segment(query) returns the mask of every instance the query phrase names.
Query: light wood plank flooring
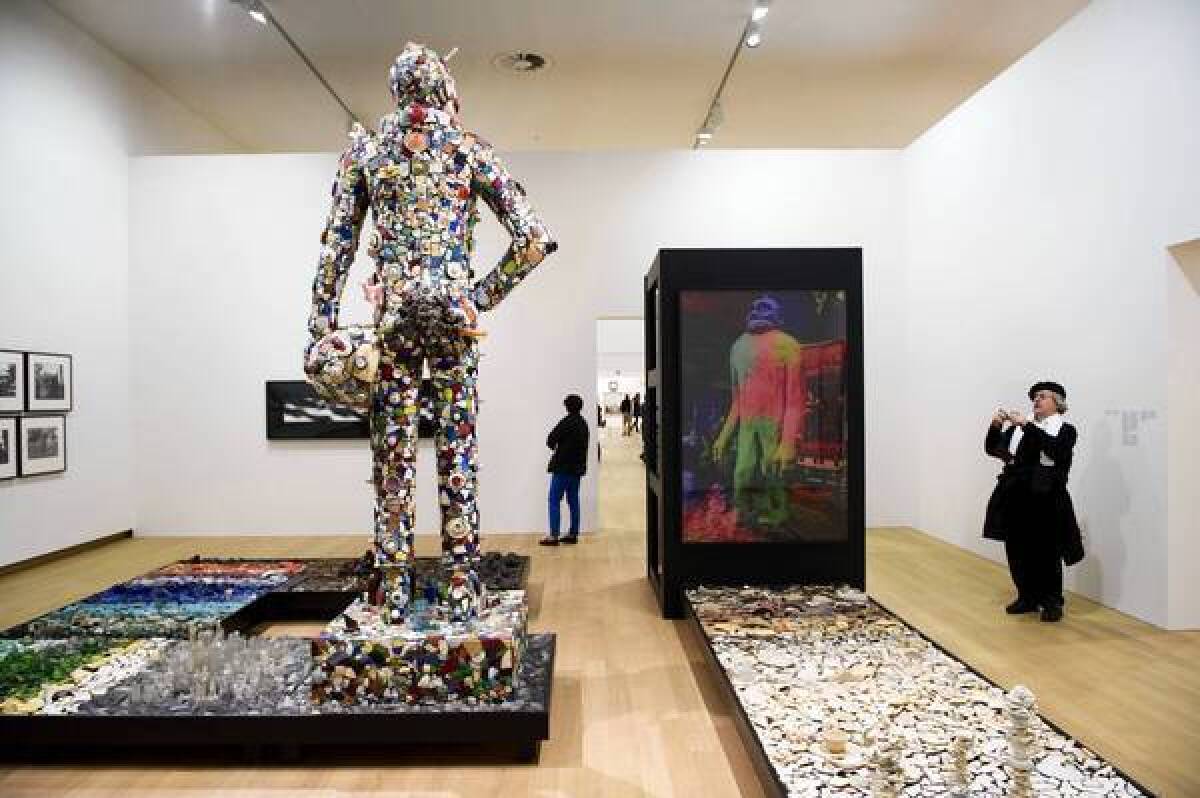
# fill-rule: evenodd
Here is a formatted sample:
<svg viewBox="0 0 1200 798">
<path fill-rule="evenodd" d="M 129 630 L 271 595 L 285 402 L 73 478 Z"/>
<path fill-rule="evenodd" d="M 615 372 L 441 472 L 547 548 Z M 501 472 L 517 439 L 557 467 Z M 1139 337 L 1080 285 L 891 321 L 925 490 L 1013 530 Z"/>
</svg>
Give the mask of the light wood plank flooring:
<svg viewBox="0 0 1200 798">
<path fill-rule="evenodd" d="M 559 634 L 551 735 L 536 766 L 483 761 L 461 765 L 394 754 L 265 766 L 187 762 L 0 765 L 0 796 L 140 797 L 153 795 L 320 796 L 400 795 L 413 796 L 728 796 L 760 794 L 729 719 L 723 715 L 710 676 L 686 644 L 690 639 L 678 624 L 661 620 L 644 577 L 642 473 L 632 438 L 608 434 L 601 477 L 601 529 L 576 547 L 538 548 L 535 534 L 492 538 L 485 546 L 533 554 L 531 597 L 533 628 Z M 886 530 L 868 534 L 868 585 L 872 595 L 1003 686 L 1022 681 L 1037 692 L 1044 713 L 1148 786 L 1166 796 L 1200 796 L 1200 633 L 1165 633 L 1072 595 L 1065 623 L 1051 627 L 1030 617 L 1008 618 L 1000 609 L 1010 596 L 1006 572 L 996 565 L 911 530 Z M 0 629 L 175 559 L 196 554 L 234 556 L 350 556 L 366 549 L 365 535 L 337 537 L 135 538 L 0 578 Z M 421 536 L 418 553 L 436 552 L 436 538 Z"/>
</svg>

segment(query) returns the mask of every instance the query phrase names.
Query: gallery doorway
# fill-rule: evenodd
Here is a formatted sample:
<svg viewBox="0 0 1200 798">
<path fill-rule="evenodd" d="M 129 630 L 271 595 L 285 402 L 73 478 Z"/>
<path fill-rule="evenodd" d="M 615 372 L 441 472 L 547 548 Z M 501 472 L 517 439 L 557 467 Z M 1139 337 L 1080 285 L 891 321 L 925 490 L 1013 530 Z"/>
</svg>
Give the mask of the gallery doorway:
<svg viewBox="0 0 1200 798">
<path fill-rule="evenodd" d="M 644 336 L 643 320 L 639 317 L 607 317 L 596 320 L 597 361 L 596 380 L 593 420 L 596 424 L 602 463 L 605 448 L 618 442 L 625 443 L 630 439 L 640 440 L 640 417 L 636 411 L 645 397 Z M 629 420 L 622 414 L 622 405 L 628 398 Z"/>
</svg>

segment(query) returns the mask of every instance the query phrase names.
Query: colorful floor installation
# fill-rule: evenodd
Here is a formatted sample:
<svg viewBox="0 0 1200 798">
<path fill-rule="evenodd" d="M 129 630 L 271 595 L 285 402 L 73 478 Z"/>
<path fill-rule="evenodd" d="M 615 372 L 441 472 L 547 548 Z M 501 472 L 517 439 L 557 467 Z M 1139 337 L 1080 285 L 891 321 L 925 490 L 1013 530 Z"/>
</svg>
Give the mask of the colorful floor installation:
<svg viewBox="0 0 1200 798">
<path fill-rule="evenodd" d="M 254 738 L 261 720 L 290 717 L 301 722 L 279 742 L 319 742 L 321 719 L 347 716 L 406 719 L 394 741 L 420 737 L 427 716 L 436 716 L 444 728 L 433 735 L 469 743 L 489 742 L 508 721 L 510 739 L 536 755 L 536 743 L 546 738 L 555 636 L 526 634 L 523 589 L 529 558 L 513 554 L 490 554 L 481 569 L 489 588 L 488 611 L 480 622 L 427 624 L 405 639 L 367 628 L 361 598 L 369 573 L 369 560 L 187 560 L 173 563 L 5 631 L 0 640 L 0 727 L 30 745 L 95 741 L 104 729 L 85 719 L 119 723 L 124 734 L 138 718 L 205 719 L 207 727 L 181 724 L 159 730 L 163 744 L 189 744 L 207 732 L 219 735 L 212 742 L 243 743 Z M 296 606 L 325 606 L 325 631 L 315 638 L 259 637 L 253 633 L 282 609 L 294 619 Z M 456 737 L 452 723 L 472 723 L 480 728 Z M 362 646 L 345 645 L 369 632 L 380 634 Z M 434 573 L 437 561 L 419 562 L 419 572 Z M 368 739 L 379 730 L 368 722 L 360 735 Z"/>
<path fill-rule="evenodd" d="M 819 587 L 754 588 L 702 587 L 688 591 L 689 606 L 720 677 L 743 720 L 743 736 L 769 794 L 821 798 L 832 796 L 1143 796 L 1149 794 L 1090 751 L 1037 715 L 1033 695 L 1020 686 L 1006 693 L 922 637 L 918 632 L 855 589 Z"/>
</svg>

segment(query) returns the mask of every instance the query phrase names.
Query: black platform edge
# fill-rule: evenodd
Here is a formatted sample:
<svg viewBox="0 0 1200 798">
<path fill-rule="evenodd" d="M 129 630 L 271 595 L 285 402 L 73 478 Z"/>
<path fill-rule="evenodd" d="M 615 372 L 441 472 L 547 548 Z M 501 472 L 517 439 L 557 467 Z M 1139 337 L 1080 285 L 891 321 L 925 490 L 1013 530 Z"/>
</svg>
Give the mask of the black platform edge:
<svg viewBox="0 0 1200 798">
<path fill-rule="evenodd" d="M 786 798 L 788 791 L 770 760 L 724 669 L 717 658 L 712 642 L 695 613 L 690 601 L 685 594 L 684 601 L 685 616 L 683 621 L 700 642 L 704 659 L 714 678 L 729 714 L 733 720 L 746 753 L 753 767 L 764 794 L 770 798 Z"/>
<path fill-rule="evenodd" d="M 81 746 L 109 749 L 218 747 L 223 746 L 361 746 L 435 744 L 516 746 L 524 759 L 536 758 L 538 744 L 548 739 L 556 648 L 556 634 L 534 635 L 549 638 L 544 699 L 540 710 L 494 709 L 412 711 L 220 716 L 156 716 L 0 715 L 0 739 L 5 740 L 4 759 L 18 761 L 64 747 Z"/>
<path fill-rule="evenodd" d="M 788 794 L 787 790 L 770 760 L 715 652 L 711 640 L 695 613 L 691 603 L 685 594 L 686 622 L 701 642 L 704 658 L 711 670 L 733 717 L 744 746 L 765 794 L 769 796 L 782 798 Z M 877 600 L 868 596 L 869 600 L 886 613 L 896 619 L 947 656 L 993 687 L 1004 689 L 1001 685 L 928 636 L 912 623 Z M 1086 747 L 1111 767 L 1114 772 L 1150 798 L 1157 798 L 1156 794 L 1121 769 L 1108 758 L 1099 754 L 1052 720 L 1039 712 L 1039 716 L 1048 726 L 1069 739 Z"/>
<path fill-rule="evenodd" d="M 225 633 L 239 632 L 244 634 L 265 623 L 288 621 L 331 621 L 356 599 L 356 593 L 332 591 L 299 591 L 289 592 L 271 591 L 260 596 L 221 620 L 221 626 Z"/>
</svg>

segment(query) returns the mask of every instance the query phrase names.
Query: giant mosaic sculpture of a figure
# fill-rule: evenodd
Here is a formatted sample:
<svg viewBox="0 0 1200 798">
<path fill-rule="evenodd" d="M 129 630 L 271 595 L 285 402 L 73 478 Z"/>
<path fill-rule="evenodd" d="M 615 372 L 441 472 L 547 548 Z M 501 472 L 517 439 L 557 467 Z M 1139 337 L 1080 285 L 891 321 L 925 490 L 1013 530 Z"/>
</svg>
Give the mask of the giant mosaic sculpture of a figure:
<svg viewBox="0 0 1200 798">
<path fill-rule="evenodd" d="M 383 117 L 377 134 L 355 126 L 333 185 L 333 204 L 323 236 L 309 327 L 313 338 L 306 355 L 306 373 L 325 397 L 370 410 L 373 454 L 375 550 L 387 620 L 403 621 L 411 598 L 418 409 L 423 365 L 427 365 L 434 385 L 433 410 L 438 426 L 436 449 L 446 599 L 454 621 L 474 617 L 482 588 L 473 567 L 479 556 L 476 443 L 478 312 L 492 309 L 557 246 L 526 200 L 524 192 L 486 142 L 463 130 L 458 120 L 459 100 L 453 79 L 437 52 L 410 42 L 391 67 L 390 83 L 397 110 Z M 338 307 L 368 209 L 373 217 L 367 247 L 376 267 L 367 294 L 375 303 L 375 326 L 338 328 Z M 477 201 L 482 199 L 511 235 L 512 244 L 495 269 L 476 282 L 469 262 Z"/>
</svg>

